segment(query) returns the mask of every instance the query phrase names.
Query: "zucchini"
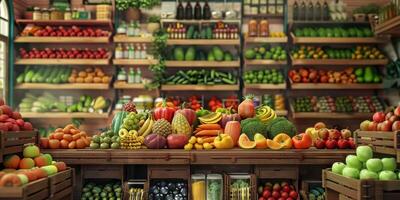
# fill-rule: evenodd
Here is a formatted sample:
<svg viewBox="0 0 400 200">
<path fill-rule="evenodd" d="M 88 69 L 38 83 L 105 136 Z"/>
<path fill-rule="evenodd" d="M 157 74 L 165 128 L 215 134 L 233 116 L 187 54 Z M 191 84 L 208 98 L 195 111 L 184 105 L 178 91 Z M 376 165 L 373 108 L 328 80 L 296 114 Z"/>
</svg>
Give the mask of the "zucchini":
<svg viewBox="0 0 400 200">
<path fill-rule="evenodd" d="M 222 81 L 227 84 L 232 84 L 230 85 L 235 84 L 235 81 L 229 80 L 231 79 L 223 78 Z"/>
</svg>

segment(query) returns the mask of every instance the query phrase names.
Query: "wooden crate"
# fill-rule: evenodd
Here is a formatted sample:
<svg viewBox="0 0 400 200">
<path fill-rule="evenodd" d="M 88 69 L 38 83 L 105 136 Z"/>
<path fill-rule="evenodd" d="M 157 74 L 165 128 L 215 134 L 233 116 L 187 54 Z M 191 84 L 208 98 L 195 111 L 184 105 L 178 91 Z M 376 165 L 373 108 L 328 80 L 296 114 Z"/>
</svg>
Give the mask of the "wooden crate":
<svg viewBox="0 0 400 200">
<path fill-rule="evenodd" d="M 378 153 L 392 155 L 397 156 L 397 162 L 400 162 L 400 150 L 399 152 L 400 144 L 400 131 L 389 132 L 379 131 L 361 131 L 359 130 L 355 132 L 355 141 L 357 145 L 369 145 L 373 150 L 373 151 Z"/>
<path fill-rule="evenodd" d="M 385 181 L 365 180 L 361 180 L 349 178 L 334 173 L 329 169 L 325 169 L 327 170 L 323 170 L 323 186 L 326 191 L 326 199 L 333 200 L 361 200 L 366 199 L 370 200 L 395 199 L 400 199 L 400 181 L 397 180 L 393 181 Z"/>
<path fill-rule="evenodd" d="M 33 143 L 38 144 L 38 132 L 36 131 L 22 131 L 12 132 L 6 131 L 8 132 L 1 131 L 0 134 L 0 162 L 2 162 L 2 157 L 5 155 L 18 153 L 23 151 L 23 148 L 25 144 L 29 143 Z"/>
<path fill-rule="evenodd" d="M 322 181 L 320 180 L 303 180 L 302 182 L 301 180 L 301 185 L 300 189 L 301 188 L 298 193 L 301 197 L 301 199 L 306 200 L 308 200 L 309 191 L 312 186 L 310 185 L 317 185 L 315 184 L 321 185 L 322 188 Z"/>
<path fill-rule="evenodd" d="M 54 175 L 49 177 L 50 198 L 48 199 L 55 200 L 64 200 L 68 199 L 72 200 L 73 198 L 74 176 L 74 170 L 73 168 L 69 168 L 66 170 L 58 173 Z"/>
<path fill-rule="evenodd" d="M 122 165 L 86 165 L 82 166 L 83 170 L 82 173 L 83 179 L 117 179 L 123 181 L 124 173 L 124 166 Z"/>
<path fill-rule="evenodd" d="M 257 165 L 255 168 L 255 173 L 258 179 L 284 179 L 291 180 L 297 191 L 298 191 L 299 187 L 298 183 L 299 179 L 299 171 L 298 167 L 291 167 L 273 166 L 269 166 Z"/>
<path fill-rule="evenodd" d="M 249 185 L 250 193 L 250 199 L 252 200 L 256 200 L 257 194 L 257 179 L 255 174 L 225 174 L 224 179 L 224 199 L 229 200 L 239 200 L 237 199 L 232 197 L 232 193 L 235 191 L 231 191 L 231 187 L 230 187 L 233 182 L 235 176 L 241 176 L 245 177 L 248 176 L 250 180 L 250 187 Z"/>
<path fill-rule="evenodd" d="M 155 179 L 175 179 L 190 180 L 190 167 L 188 166 L 169 166 L 153 165 L 149 165 L 148 168 L 148 180 Z"/>
<path fill-rule="evenodd" d="M 0 200 L 43 200 L 48 199 L 49 195 L 49 179 L 47 178 L 43 178 L 29 183 L 21 187 L 0 187 Z"/>
</svg>

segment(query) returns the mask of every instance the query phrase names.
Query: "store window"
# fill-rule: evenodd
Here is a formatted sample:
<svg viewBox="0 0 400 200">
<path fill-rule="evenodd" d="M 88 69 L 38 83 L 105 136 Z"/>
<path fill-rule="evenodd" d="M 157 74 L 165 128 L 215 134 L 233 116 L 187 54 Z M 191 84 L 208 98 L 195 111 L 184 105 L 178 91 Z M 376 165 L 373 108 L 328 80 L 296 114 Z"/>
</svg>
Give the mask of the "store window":
<svg viewBox="0 0 400 200">
<path fill-rule="evenodd" d="M 7 65 L 8 65 L 7 61 L 8 53 L 7 49 L 8 43 L 8 36 L 9 32 L 8 28 L 9 19 L 8 8 L 6 2 L 6 0 L 0 0 L 0 85 L 1 95 L 0 93 L 1 98 L 5 98 L 5 85 L 6 81 L 5 79 L 7 71 Z"/>
</svg>

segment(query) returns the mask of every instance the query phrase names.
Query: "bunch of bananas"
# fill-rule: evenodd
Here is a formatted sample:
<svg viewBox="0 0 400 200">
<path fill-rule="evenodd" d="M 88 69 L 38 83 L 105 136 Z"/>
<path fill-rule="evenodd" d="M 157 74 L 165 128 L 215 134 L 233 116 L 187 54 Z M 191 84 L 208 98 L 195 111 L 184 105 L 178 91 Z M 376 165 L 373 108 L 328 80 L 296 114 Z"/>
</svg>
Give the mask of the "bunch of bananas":
<svg viewBox="0 0 400 200">
<path fill-rule="evenodd" d="M 144 189 L 138 188 L 130 188 L 129 193 L 129 200 L 143 200 L 144 198 Z"/>
<path fill-rule="evenodd" d="M 277 116 L 274 110 L 268 106 L 264 105 L 262 105 L 256 109 L 256 117 L 260 119 L 262 122 L 266 123 L 271 120 L 276 118 Z"/>
<path fill-rule="evenodd" d="M 146 147 L 142 144 L 144 144 L 144 138 L 143 136 L 139 136 L 138 132 L 136 130 L 132 130 L 128 132 L 126 129 L 121 129 L 119 132 L 121 148 L 124 149 L 138 149 Z"/>
<path fill-rule="evenodd" d="M 154 120 L 152 115 L 150 114 L 141 126 L 138 131 L 139 136 L 145 137 L 149 134 L 151 133 L 152 129 L 153 126 L 155 121 Z"/>
<path fill-rule="evenodd" d="M 212 113 L 211 113 L 201 117 L 199 117 L 200 122 L 203 124 L 215 124 L 219 122 L 222 118 L 222 113 L 218 112 L 214 112 Z"/>
</svg>

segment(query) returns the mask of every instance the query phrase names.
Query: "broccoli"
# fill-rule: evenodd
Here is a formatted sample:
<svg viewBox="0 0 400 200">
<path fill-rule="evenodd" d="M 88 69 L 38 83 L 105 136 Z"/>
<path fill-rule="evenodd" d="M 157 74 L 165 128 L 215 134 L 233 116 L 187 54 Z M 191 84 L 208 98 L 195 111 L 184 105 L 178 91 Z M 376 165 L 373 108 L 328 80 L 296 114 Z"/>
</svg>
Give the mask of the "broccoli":
<svg viewBox="0 0 400 200">
<path fill-rule="evenodd" d="M 247 118 L 249 119 L 242 120 L 241 123 L 241 132 L 246 134 L 249 138 L 249 139 L 254 141 L 254 135 L 257 133 L 259 133 L 263 135 L 267 138 L 268 134 L 267 127 L 262 121 L 257 118 Z"/>
<path fill-rule="evenodd" d="M 268 137 L 272 139 L 273 138 L 280 133 L 284 133 L 292 137 L 297 133 L 297 130 L 293 123 L 287 120 L 286 118 L 282 117 L 277 117 L 266 124 L 267 127 Z"/>
</svg>

